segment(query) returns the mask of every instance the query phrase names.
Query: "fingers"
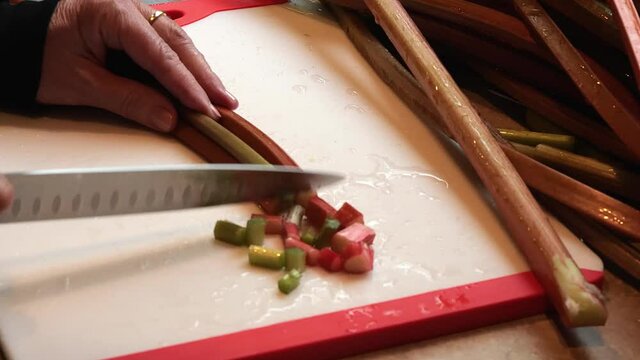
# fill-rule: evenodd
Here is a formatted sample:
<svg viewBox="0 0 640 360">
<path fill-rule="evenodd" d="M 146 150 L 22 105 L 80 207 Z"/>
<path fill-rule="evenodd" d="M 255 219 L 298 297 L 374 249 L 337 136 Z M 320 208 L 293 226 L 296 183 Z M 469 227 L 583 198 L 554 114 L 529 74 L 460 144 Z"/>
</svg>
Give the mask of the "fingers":
<svg viewBox="0 0 640 360">
<path fill-rule="evenodd" d="M 139 12 L 132 2 L 129 15 L 124 18 L 116 18 L 113 24 L 102 24 L 106 28 L 114 29 L 103 33 L 104 39 L 108 46 L 117 49 L 123 50 L 138 64 L 153 75 L 157 80 L 186 106 L 215 118 L 220 118 L 220 114 L 211 103 L 210 99 L 205 91 L 182 61 L 176 52 L 160 37 L 143 16 L 139 16 Z"/>
<path fill-rule="evenodd" d="M 196 80 L 203 88 L 209 97 L 214 103 L 230 109 L 234 109 L 238 107 L 238 101 L 232 94 L 227 91 L 219 77 L 213 72 L 203 56 L 197 49 L 185 31 L 167 16 L 163 16 L 155 21 L 152 26 L 160 36 L 175 51 L 182 62 L 186 67 L 194 76 Z M 140 3 L 140 10 L 143 15 L 152 13 L 153 9 L 145 5 Z"/>
<path fill-rule="evenodd" d="M 0 175 L 0 212 L 8 208 L 11 203 L 12 198 L 13 190 L 12 186 L 4 176 Z"/>
<path fill-rule="evenodd" d="M 98 107 L 115 113 L 149 127 L 164 132 L 170 131 L 175 127 L 177 119 L 176 110 L 170 101 L 156 90 L 134 81 L 117 76 L 98 66 L 93 66 L 85 72 L 87 76 L 87 82 L 93 84 L 93 93 L 83 99 L 83 105 Z"/>
</svg>

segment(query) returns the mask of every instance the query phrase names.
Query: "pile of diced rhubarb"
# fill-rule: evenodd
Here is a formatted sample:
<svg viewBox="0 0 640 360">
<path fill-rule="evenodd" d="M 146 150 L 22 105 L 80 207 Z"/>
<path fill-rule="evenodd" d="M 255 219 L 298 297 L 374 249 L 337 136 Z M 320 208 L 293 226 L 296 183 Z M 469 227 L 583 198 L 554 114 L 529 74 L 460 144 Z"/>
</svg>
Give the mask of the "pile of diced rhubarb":
<svg viewBox="0 0 640 360">
<path fill-rule="evenodd" d="M 244 227 L 224 220 L 218 221 L 215 226 L 214 235 L 216 239 L 233 245 L 249 247 L 249 261 L 251 265 L 280 270 L 285 269 L 286 273 L 278 282 L 279 291 L 288 294 L 299 285 L 302 274 L 307 266 L 319 266 L 329 272 L 344 271 L 348 273 L 360 274 L 372 271 L 374 252 L 372 246 L 376 233 L 365 225 L 362 213 L 346 202 L 337 210 L 312 191 L 278 199 L 277 206 L 263 206 L 266 212 L 271 214 L 254 214 Z M 277 249 L 264 246 L 265 235 L 281 235 L 284 250 Z"/>
</svg>

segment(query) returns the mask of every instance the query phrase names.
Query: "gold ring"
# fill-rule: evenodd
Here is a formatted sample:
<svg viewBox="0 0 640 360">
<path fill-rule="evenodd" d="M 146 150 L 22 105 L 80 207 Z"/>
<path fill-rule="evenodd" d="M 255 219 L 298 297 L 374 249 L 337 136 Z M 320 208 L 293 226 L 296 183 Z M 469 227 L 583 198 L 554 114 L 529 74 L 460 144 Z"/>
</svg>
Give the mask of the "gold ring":
<svg viewBox="0 0 640 360">
<path fill-rule="evenodd" d="M 152 24 L 159 18 L 165 15 L 166 15 L 166 13 L 160 10 L 155 10 L 151 16 L 148 19 L 150 25 L 154 25 Z"/>
</svg>

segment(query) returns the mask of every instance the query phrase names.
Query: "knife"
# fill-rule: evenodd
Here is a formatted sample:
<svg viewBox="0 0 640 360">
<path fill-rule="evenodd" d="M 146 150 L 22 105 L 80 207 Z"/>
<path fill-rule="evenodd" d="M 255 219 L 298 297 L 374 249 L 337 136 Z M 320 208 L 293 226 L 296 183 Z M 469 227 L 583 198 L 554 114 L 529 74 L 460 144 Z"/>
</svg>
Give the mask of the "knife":
<svg viewBox="0 0 640 360">
<path fill-rule="evenodd" d="M 128 168 L 96 168 L 49 170 L 4 174 L 14 187 L 14 199 L 11 207 L 0 214 L 0 224 L 29 221 L 114 215 L 173 210 L 258 200 L 284 194 L 323 186 L 342 179 L 341 175 L 325 172 L 309 172 L 293 167 L 234 164 L 203 164 L 197 165 L 156 166 Z"/>
</svg>

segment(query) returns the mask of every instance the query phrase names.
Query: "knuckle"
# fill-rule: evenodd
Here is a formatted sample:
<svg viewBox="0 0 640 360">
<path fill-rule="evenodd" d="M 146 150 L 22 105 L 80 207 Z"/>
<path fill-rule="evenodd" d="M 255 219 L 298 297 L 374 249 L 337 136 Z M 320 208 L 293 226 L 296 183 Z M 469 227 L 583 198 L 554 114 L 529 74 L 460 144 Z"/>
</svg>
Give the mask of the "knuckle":
<svg viewBox="0 0 640 360">
<path fill-rule="evenodd" d="M 167 29 L 168 33 L 167 35 L 171 42 L 179 46 L 193 46 L 192 40 L 184 30 L 179 26 L 172 21 L 171 22 Z"/>
<path fill-rule="evenodd" d="M 122 94 L 120 99 L 119 108 L 121 114 L 129 117 L 136 113 L 137 109 L 140 106 L 139 101 L 140 99 L 137 93 L 133 87 L 129 87 L 122 90 Z"/>
<path fill-rule="evenodd" d="M 168 65 L 173 67 L 174 66 L 179 63 L 180 63 L 180 61 L 179 57 L 175 51 L 165 43 L 162 39 L 158 39 L 158 46 L 160 50 L 161 59 Z"/>
</svg>

